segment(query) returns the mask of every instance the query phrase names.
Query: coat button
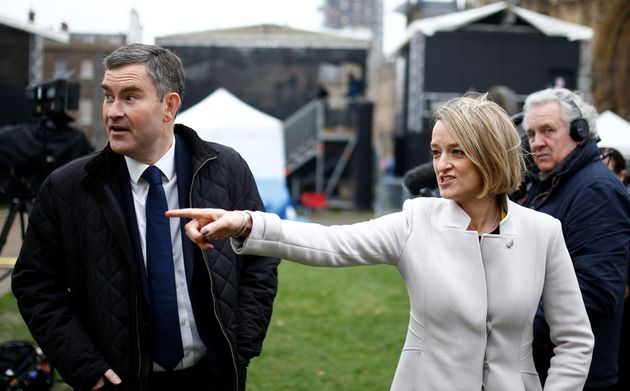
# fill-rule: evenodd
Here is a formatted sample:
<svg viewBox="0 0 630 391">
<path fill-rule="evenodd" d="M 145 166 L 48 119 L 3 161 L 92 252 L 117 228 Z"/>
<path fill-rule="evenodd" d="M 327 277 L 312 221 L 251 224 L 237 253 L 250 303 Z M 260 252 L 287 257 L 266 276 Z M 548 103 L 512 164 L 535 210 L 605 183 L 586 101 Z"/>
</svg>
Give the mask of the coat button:
<svg viewBox="0 0 630 391">
<path fill-rule="evenodd" d="M 505 245 L 507 248 L 511 248 L 513 245 L 514 244 L 514 240 L 511 238 L 506 238 L 505 241 Z"/>
</svg>

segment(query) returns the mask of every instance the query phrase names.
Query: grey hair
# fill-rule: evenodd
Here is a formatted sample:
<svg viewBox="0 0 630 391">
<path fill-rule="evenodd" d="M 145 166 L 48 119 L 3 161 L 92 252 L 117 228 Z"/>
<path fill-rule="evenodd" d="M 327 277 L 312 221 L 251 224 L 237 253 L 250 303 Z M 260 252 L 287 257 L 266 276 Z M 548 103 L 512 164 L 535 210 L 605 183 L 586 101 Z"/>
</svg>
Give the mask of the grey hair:
<svg viewBox="0 0 630 391">
<path fill-rule="evenodd" d="M 178 56 L 168 49 L 153 45 L 135 43 L 118 48 L 106 57 L 103 61 L 106 70 L 110 70 L 127 65 L 136 64 L 145 64 L 148 74 L 156 87 L 159 99 L 163 100 L 166 94 L 173 92 L 178 94 L 183 101 L 184 89 L 184 75 L 182 62 Z"/>
<path fill-rule="evenodd" d="M 528 111 L 536 107 L 551 102 L 557 102 L 560 104 L 562 116 L 568 131 L 571 123 L 574 119 L 584 118 L 589 123 L 589 139 L 597 139 L 598 135 L 596 122 L 598 114 L 594 106 L 585 102 L 581 95 L 577 92 L 573 92 L 564 88 L 549 88 L 532 93 L 528 96 L 523 107 L 524 116 L 522 125 L 524 129 L 528 129 L 527 118 Z"/>
</svg>

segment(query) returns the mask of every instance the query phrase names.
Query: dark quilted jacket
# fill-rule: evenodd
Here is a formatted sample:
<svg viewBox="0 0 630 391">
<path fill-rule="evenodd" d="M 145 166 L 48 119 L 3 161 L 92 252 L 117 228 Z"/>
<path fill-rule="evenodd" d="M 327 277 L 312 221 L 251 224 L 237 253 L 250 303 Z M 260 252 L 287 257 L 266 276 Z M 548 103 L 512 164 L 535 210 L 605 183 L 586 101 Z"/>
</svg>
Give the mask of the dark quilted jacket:
<svg viewBox="0 0 630 391">
<path fill-rule="evenodd" d="M 543 181 L 536 177 L 523 205 L 555 217 L 561 221 L 564 238 L 573 262 L 580 288 L 595 338 L 593 357 L 586 384 L 587 388 L 605 387 L 617 381 L 617 365 L 626 278 L 630 253 L 630 203 L 626 189 L 601 161 L 600 153 L 595 142 L 591 140 L 576 149 L 562 166 L 551 174 Z M 540 356 L 535 349 L 534 359 L 537 366 L 546 368 L 553 346 L 550 341 L 549 332 L 541 305 L 538 310 L 534 324 L 534 342 L 542 347 Z"/>
<path fill-rule="evenodd" d="M 76 160 L 52 173 L 42 185 L 35 200 L 26 235 L 13 275 L 12 287 L 22 314 L 34 337 L 66 382 L 77 389 L 90 389 L 107 368 L 111 368 L 123 378 L 123 389 L 145 389 L 151 362 L 148 352 L 148 310 L 140 288 L 133 248 L 126 222 L 118 171 L 122 157 L 107 147 L 102 151 Z M 219 325 L 220 333 L 229 351 L 234 389 L 244 389 L 245 368 L 250 359 L 259 354 L 271 315 L 277 284 L 277 258 L 241 257 L 234 254 L 227 241 L 216 241 L 214 250 L 205 251 L 203 256 L 211 276 L 211 288 L 207 301 L 214 319 L 210 321 Z M 192 151 L 192 183 L 190 191 L 190 204 L 195 207 L 259 210 L 264 209 L 253 178 L 244 160 L 231 148 L 202 141 L 193 130 L 177 124 L 174 130 Z"/>
</svg>

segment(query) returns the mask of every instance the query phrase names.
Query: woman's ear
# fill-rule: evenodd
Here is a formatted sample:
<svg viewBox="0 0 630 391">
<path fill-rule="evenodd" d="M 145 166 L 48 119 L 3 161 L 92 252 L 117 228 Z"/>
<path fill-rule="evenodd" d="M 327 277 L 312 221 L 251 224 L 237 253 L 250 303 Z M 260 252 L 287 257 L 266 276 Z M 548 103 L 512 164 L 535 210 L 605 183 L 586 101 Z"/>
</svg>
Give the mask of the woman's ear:
<svg viewBox="0 0 630 391">
<path fill-rule="evenodd" d="M 172 92 L 167 94 L 165 98 L 166 105 L 165 106 L 164 118 L 164 122 L 173 122 L 178 111 L 181 106 L 181 97 L 176 92 Z"/>
</svg>

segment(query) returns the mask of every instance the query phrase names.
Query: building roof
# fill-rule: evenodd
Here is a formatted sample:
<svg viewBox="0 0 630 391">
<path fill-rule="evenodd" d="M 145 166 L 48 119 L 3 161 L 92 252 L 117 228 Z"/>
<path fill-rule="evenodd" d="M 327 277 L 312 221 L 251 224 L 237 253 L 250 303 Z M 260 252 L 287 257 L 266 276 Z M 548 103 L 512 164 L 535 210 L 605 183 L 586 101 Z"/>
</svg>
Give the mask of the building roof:
<svg viewBox="0 0 630 391">
<path fill-rule="evenodd" d="M 156 44 L 163 46 L 209 46 L 261 48 L 332 48 L 355 49 L 369 49 L 371 40 L 363 35 L 354 34 L 346 32 L 336 32 L 324 31 L 320 32 L 297 29 L 285 26 L 270 24 L 260 24 L 258 25 L 195 32 L 156 37 Z"/>
<path fill-rule="evenodd" d="M 0 14 L 0 24 L 8 27 L 28 33 L 41 36 L 45 38 L 59 42 L 65 43 L 69 42 L 69 38 L 70 36 L 68 32 L 58 31 L 53 31 L 48 29 L 44 29 L 36 26 L 32 24 L 21 22 L 6 16 Z"/>
<path fill-rule="evenodd" d="M 399 46 L 400 49 L 405 46 L 415 34 L 421 34 L 427 36 L 431 36 L 438 32 L 446 32 L 458 30 L 466 26 L 500 13 L 504 12 L 508 12 L 512 13 L 547 36 L 560 37 L 564 37 L 571 41 L 578 40 L 590 40 L 593 36 L 593 30 L 588 27 L 568 22 L 518 7 L 503 1 L 484 6 L 463 11 L 432 17 L 422 19 L 415 21 L 408 26 L 406 38 Z"/>
<path fill-rule="evenodd" d="M 417 10 L 421 10 L 424 17 L 431 17 L 457 11 L 457 5 L 454 1 L 450 2 L 426 0 L 416 0 L 415 2 L 411 3 L 407 1 L 395 8 L 395 11 L 402 13 L 406 15 L 411 12 Z"/>
</svg>

